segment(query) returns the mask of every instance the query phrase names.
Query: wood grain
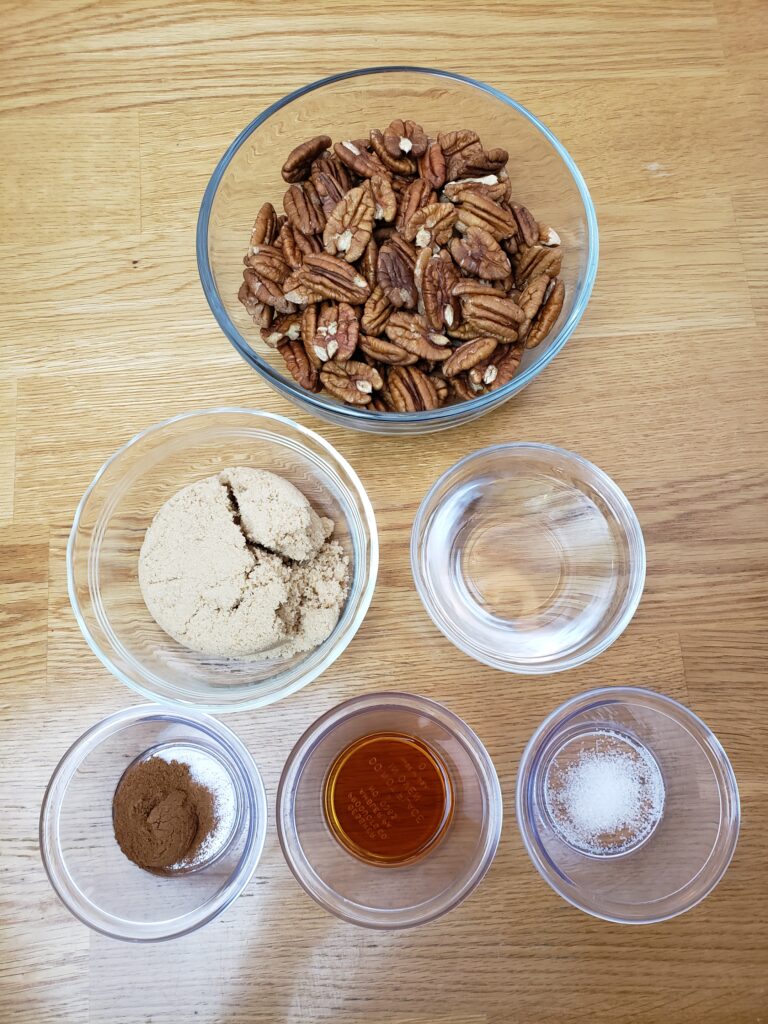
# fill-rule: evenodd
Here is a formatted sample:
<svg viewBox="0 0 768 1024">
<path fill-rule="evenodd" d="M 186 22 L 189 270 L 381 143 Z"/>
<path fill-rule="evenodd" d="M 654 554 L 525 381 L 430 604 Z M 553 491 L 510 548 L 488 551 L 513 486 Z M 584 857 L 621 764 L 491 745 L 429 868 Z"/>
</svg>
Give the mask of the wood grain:
<svg viewBox="0 0 768 1024">
<path fill-rule="evenodd" d="M 768 11 L 763 0 L 583 0 L 364 5 L 343 0 L 266 6 L 242 0 L 172 4 L 166 0 L 32 0 L 1 5 L 0 128 L 2 132 L 0 326 L 0 881 L 0 1020 L 14 1024 L 180 1024 L 572 1024 L 753 1024 L 768 1019 L 768 787 L 765 766 L 768 587 L 768 429 L 766 210 Z M 470 427 L 423 439 L 369 439 L 296 416 L 325 435 L 356 466 L 374 504 L 381 537 L 382 569 L 370 613 L 349 650 L 323 678 L 274 709 L 229 718 L 262 768 L 272 809 L 280 769 L 294 741 L 315 717 L 349 695 L 395 685 L 441 699 L 478 730 L 498 767 L 507 817 L 498 855 L 484 883 L 462 907 L 431 926 L 392 935 L 354 929 L 322 913 L 294 883 L 271 829 L 255 878 L 235 905 L 200 933 L 157 947 L 131 947 L 93 934 L 69 917 L 48 888 L 36 847 L 41 794 L 58 758 L 89 724 L 135 700 L 91 655 L 73 619 L 66 592 L 63 551 L 76 502 L 102 461 L 137 430 L 174 413 L 226 402 L 296 414 L 238 359 L 212 320 L 196 277 L 194 227 L 201 193 L 219 156 L 242 125 L 285 92 L 332 71 L 385 62 L 440 65 L 488 80 L 535 110 L 568 146 L 592 189 L 601 230 L 601 267 L 590 308 L 564 352 L 516 401 Z M 427 619 L 412 585 L 407 555 L 410 521 L 428 485 L 458 457 L 501 438 L 547 441 L 577 450 L 612 474 L 638 510 L 648 548 L 648 586 L 635 619 L 623 637 L 595 662 L 563 675 L 528 682 L 478 665 L 451 648 Z M 529 734 L 548 711 L 574 692 L 615 682 L 648 685 L 686 702 L 712 726 L 731 755 L 741 788 L 744 827 L 733 865 L 713 896 L 689 914 L 660 926 L 624 929 L 587 918 L 562 902 L 538 879 L 513 823 L 516 765 Z"/>
</svg>

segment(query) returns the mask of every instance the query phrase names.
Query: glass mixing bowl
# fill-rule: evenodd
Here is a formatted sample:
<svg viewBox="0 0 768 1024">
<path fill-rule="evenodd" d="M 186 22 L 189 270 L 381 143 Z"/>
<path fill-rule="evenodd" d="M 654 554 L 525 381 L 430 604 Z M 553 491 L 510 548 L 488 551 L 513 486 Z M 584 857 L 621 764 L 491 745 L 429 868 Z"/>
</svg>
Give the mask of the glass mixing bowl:
<svg viewBox="0 0 768 1024">
<path fill-rule="evenodd" d="M 197 257 L 202 286 L 215 318 L 234 347 L 270 386 L 304 410 L 338 425 L 384 434 L 408 434 L 434 431 L 463 424 L 501 405 L 533 380 L 563 347 L 583 315 L 592 290 L 598 263 L 598 233 L 594 208 L 585 183 L 575 163 L 556 137 L 524 107 L 493 87 L 453 73 L 418 67 L 381 67 L 353 71 L 325 78 L 285 96 L 257 116 L 234 140 L 218 163 L 204 194 L 197 227 Z M 336 141 L 367 136 L 371 127 L 386 127 L 394 117 L 415 118 L 429 133 L 463 127 L 475 129 L 488 146 L 502 146 L 510 152 L 509 167 L 515 198 L 531 208 L 537 218 L 553 226 L 562 239 L 564 254 L 561 276 L 566 288 L 564 308 L 548 338 L 537 348 L 526 353 L 517 376 L 505 386 L 467 402 L 430 411 L 406 414 L 382 413 L 343 405 L 326 394 L 312 394 L 299 387 L 286 371 L 281 355 L 264 344 L 257 328 L 237 298 L 251 228 L 260 205 L 269 199 L 280 211 L 286 186 L 279 171 L 290 149 L 316 134 L 328 134 Z"/>
<path fill-rule="evenodd" d="M 378 540 L 372 506 L 355 471 L 322 437 L 282 416 L 247 409 L 223 408 L 180 415 L 140 432 L 102 466 L 78 505 L 67 549 L 68 589 L 76 619 L 93 652 L 118 679 L 146 697 L 213 712 L 237 711 L 270 704 L 308 684 L 340 656 L 361 624 L 371 601 L 378 569 Z M 147 609 L 138 583 L 138 558 L 144 535 L 158 509 L 182 487 L 237 464 L 269 470 L 288 479 L 303 492 L 317 511 L 336 522 L 334 535 L 349 556 L 351 581 L 348 599 L 333 633 L 319 647 L 286 660 L 239 661 L 200 654 L 182 647 L 158 626 Z"/>
<path fill-rule="evenodd" d="M 574 453 L 544 444 L 524 442 L 496 445 L 468 455 L 444 473 L 425 496 L 414 520 L 411 542 L 411 564 L 417 590 L 431 618 L 446 637 L 467 654 L 495 668 L 522 674 L 539 674 L 565 670 L 594 658 L 616 640 L 631 620 L 641 597 L 645 576 L 645 549 L 639 523 L 626 497 L 604 472 Z"/>
<path fill-rule="evenodd" d="M 222 913 L 245 888 L 259 861 L 267 832 L 267 803 L 262 780 L 249 752 L 231 730 L 206 715 L 189 712 L 181 714 L 154 706 L 131 707 L 108 717 L 84 733 L 64 755 L 53 774 L 43 800 L 40 822 L 40 849 L 45 869 L 55 891 L 67 908 L 86 925 L 111 937 L 133 941 L 154 941 L 173 938 L 194 931 Z M 229 826 L 215 857 L 197 869 L 167 877 L 141 870 L 122 853 L 115 839 L 112 818 L 112 803 L 115 790 L 127 768 L 151 755 L 189 763 L 205 761 L 225 783 Z"/>
</svg>

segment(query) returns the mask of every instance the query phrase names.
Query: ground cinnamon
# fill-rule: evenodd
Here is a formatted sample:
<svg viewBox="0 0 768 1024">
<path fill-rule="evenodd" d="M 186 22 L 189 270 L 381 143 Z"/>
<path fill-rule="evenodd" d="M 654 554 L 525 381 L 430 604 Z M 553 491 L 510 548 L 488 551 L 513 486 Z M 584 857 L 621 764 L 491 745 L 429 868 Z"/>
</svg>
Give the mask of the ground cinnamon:
<svg viewBox="0 0 768 1024">
<path fill-rule="evenodd" d="M 215 801 L 211 791 L 194 780 L 188 766 L 178 761 L 166 761 L 159 757 L 151 757 L 130 767 L 119 782 L 113 800 L 113 824 L 115 837 L 123 853 L 142 869 L 163 874 L 176 873 L 192 867 L 196 854 L 216 826 Z"/>
</svg>

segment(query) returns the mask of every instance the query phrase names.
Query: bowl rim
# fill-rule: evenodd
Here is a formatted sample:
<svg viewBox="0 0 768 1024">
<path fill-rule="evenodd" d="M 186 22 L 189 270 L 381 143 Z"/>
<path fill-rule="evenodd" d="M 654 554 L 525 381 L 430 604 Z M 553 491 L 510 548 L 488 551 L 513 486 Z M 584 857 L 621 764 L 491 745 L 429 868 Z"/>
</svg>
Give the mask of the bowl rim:
<svg viewBox="0 0 768 1024">
<path fill-rule="evenodd" d="M 740 834 L 741 810 L 738 783 L 730 760 L 719 739 L 706 723 L 690 708 L 666 694 L 644 687 L 618 685 L 594 688 L 572 696 L 552 710 L 536 728 L 525 746 L 518 765 L 515 789 L 515 810 L 518 827 L 526 852 L 538 873 L 559 896 L 575 908 L 596 918 L 618 924 L 639 926 L 661 923 L 686 913 L 701 903 L 721 882 L 733 858 Z M 725 838 L 721 840 L 722 832 L 718 835 L 722 852 L 720 867 L 707 888 L 677 910 L 641 919 L 628 919 L 602 912 L 587 905 L 558 883 L 559 870 L 547 871 L 545 862 L 547 858 L 538 851 L 531 837 L 531 828 L 526 815 L 528 801 L 525 795 L 531 762 L 535 761 L 537 748 L 555 724 L 560 725 L 571 717 L 596 705 L 629 701 L 634 699 L 656 708 L 659 712 L 666 707 L 677 721 L 684 719 L 699 731 L 697 738 L 709 751 L 723 770 L 732 822 Z M 713 857 L 714 846 L 705 864 Z"/>
<path fill-rule="evenodd" d="M 524 106 L 500 90 L 477 79 L 447 70 L 414 65 L 380 65 L 351 70 L 324 77 L 292 91 L 266 108 L 238 133 L 217 164 L 205 190 L 199 212 L 196 233 L 196 251 L 199 276 L 206 300 L 220 328 L 241 357 L 277 390 L 286 391 L 322 418 L 323 413 L 339 415 L 358 423 L 449 425 L 459 410 L 472 418 L 494 407 L 527 385 L 556 357 L 580 322 L 593 290 L 599 258 L 599 241 L 596 213 L 586 182 L 573 159 L 551 130 Z M 541 359 L 497 390 L 456 405 L 416 413 L 373 412 L 362 408 L 345 406 L 303 389 L 288 377 L 279 373 L 250 346 L 230 318 L 221 300 L 214 279 L 208 253 L 208 236 L 211 212 L 219 186 L 235 154 L 259 126 L 290 103 L 318 89 L 352 78 L 391 73 L 412 73 L 441 78 L 473 87 L 513 108 L 547 140 L 564 163 L 575 184 L 584 208 L 587 225 L 587 263 L 584 281 L 570 314 Z"/>
<path fill-rule="evenodd" d="M 633 618 L 642 596 L 646 575 L 646 554 L 642 529 L 633 507 L 620 487 L 605 471 L 576 452 L 543 442 L 517 441 L 498 443 L 469 453 L 445 470 L 430 487 L 419 506 L 413 521 L 410 542 L 410 560 L 413 579 L 422 604 L 435 625 L 453 645 L 475 659 L 496 669 L 519 675 L 547 675 L 577 667 L 595 658 L 613 644 L 622 634 Z M 485 457 L 494 452 L 527 450 L 554 454 L 576 464 L 603 484 L 618 510 L 626 521 L 621 523 L 635 558 L 632 567 L 631 580 L 624 597 L 622 609 L 612 628 L 598 643 L 579 648 L 567 657 L 540 663 L 503 663 L 501 659 L 489 660 L 476 648 L 462 643 L 451 631 L 453 624 L 435 604 L 426 585 L 420 554 L 424 547 L 425 521 L 428 509 L 439 489 L 467 464 Z"/>
<path fill-rule="evenodd" d="M 285 861 L 301 888 L 326 912 L 351 924 L 375 930 L 405 930 L 436 920 L 462 904 L 478 887 L 490 869 L 497 853 L 503 827 L 504 801 L 496 767 L 483 741 L 466 721 L 441 702 L 421 694 L 397 690 L 384 690 L 352 696 L 335 705 L 315 719 L 295 742 L 282 767 L 275 799 L 275 811 L 278 839 Z M 297 837 L 294 819 L 295 788 L 320 741 L 340 724 L 379 706 L 399 707 L 431 717 L 456 736 L 475 763 L 490 808 L 484 831 L 483 854 L 474 871 L 448 901 L 441 906 L 437 897 L 432 898 L 426 909 L 406 920 L 394 919 L 395 912 L 364 908 L 335 893 L 335 904 L 324 892 L 328 888 L 317 873 Z"/>
<path fill-rule="evenodd" d="M 268 803 L 263 780 L 252 754 L 233 730 L 208 714 L 190 709 L 178 711 L 173 707 L 154 703 L 128 707 L 109 714 L 89 727 L 72 742 L 57 763 L 47 784 L 41 805 L 38 829 L 39 850 L 44 870 L 56 895 L 69 912 L 84 925 L 108 937 L 128 942 L 143 943 L 167 941 L 194 932 L 216 918 L 240 896 L 252 877 L 263 853 L 268 825 Z M 245 847 L 230 878 L 204 915 L 192 910 L 174 919 L 178 926 L 164 934 L 140 935 L 108 927 L 88 916 L 87 905 L 92 903 L 72 878 L 63 856 L 56 856 L 48 841 L 48 831 L 58 824 L 62 804 L 52 802 L 56 786 L 67 772 L 66 787 L 70 783 L 80 765 L 106 738 L 124 727 L 130 727 L 147 720 L 165 719 L 188 724 L 207 732 L 233 756 L 243 771 L 252 810 Z M 115 915 L 100 911 L 107 922 Z"/>
<path fill-rule="evenodd" d="M 238 406 L 219 406 L 211 408 L 187 411 L 150 425 L 138 432 L 111 454 L 98 469 L 79 501 L 75 511 L 66 546 L 67 591 L 74 617 L 90 649 L 114 677 L 144 698 L 159 704 L 212 715 L 254 710 L 278 702 L 308 685 L 329 668 L 342 654 L 357 633 L 370 606 L 378 577 L 379 555 L 378 531 L 372 503 L 356 471 L 344 456 L 320 434 L 281 414 Z M 179 422 L 222 414 L 245 415 L 276 422 L 297 431 L 324 449 L 349 477 L 354 491 L 362 507 L 361 521 L 367 534 L 369 557 L 368 579 L 346 633 L 327 653 L 326 658 L 308 672 L 299 675 L 275 694 L 244 699 L 236 703 L 221 703 L 158 695 L 154 690 L 123 672 L 97 641 L 86 621 L 77 596 L 75 564 L 75 549 L 82 516 L 89 500 L 107 470 L 133 446 Z M 89 579 L 87 592 L 91 592 Z"/>
</svg>

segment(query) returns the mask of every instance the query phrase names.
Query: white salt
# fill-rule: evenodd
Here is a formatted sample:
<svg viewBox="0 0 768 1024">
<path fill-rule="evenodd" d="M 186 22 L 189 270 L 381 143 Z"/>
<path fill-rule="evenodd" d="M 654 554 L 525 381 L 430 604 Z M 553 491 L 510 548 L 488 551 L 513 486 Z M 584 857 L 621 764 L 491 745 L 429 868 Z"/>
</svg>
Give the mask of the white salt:
<svg viewBox="0 0 768 1024">
<path fill-rule="evenodd" d="M 583 852 L 599 856 L 626 852 L 645 841 L 660 820 L 664 802 L 664 784 L 657 762 L 646 749 L 628 741 L 626 737 L 607 731 L 598 731 L 568 744 L 566 750 L 559 753 L 548 770 L 545 785 L 545 802 L 554 826 L 566 843 Z"/>
<path fill-rule="evenodd" d="M 220 854 L 230 840 L 237 818 L 237 804 L 232 780 L 229 773 L 219 759 L 201 747 L 193 745 L 173 745 L 157 751 L 156 755 L 168 762 L 175 761 L 186 765 L 194 781 L 205 788 L 212 794 L 214 805 L 215 826 L 198 849 L 193 860 L 185 860 L 173 865 L 169 870 L 188 870 L 207 864 Z"/>
</svg>

